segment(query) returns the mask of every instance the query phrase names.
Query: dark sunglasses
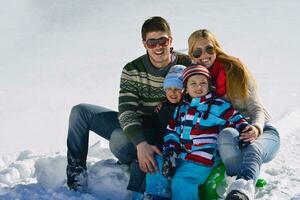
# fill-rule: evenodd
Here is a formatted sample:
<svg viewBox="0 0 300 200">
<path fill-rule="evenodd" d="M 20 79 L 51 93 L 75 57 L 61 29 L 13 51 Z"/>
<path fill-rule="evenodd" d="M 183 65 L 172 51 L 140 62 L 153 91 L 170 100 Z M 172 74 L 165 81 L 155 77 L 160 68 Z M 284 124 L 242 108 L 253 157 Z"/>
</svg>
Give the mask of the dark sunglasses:
<svg viewBox="0 0 300 200">
<path fill-rule="evenodd" d="M 145 43 L 148 48 L 154 48 L 158 45 L 164 47 L 168 46 L 169 44 L 169 38 L 165 37 L 162 37 L 158 39 L 148 39 Z"/>
<path fill-rule="evenodd" d="M 203 51 L 201 48 L 199 48 L 195 49 L 192 53 L 192 54 L 194 58 L 198 58 L 202 55 Z M 214 47 L 210 45 L 209 45 L 207 46 L 206 46 L 204 50 L 205 50 L 205 52 L 211 55 L 214 54 Z"/>
</svg>

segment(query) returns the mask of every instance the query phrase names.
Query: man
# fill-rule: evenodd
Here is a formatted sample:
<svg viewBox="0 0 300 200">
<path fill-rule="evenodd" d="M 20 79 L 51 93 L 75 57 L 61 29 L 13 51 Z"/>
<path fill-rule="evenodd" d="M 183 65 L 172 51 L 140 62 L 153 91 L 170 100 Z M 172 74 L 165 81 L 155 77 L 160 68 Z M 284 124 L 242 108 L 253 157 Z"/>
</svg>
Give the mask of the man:
<svg viewBox="0 0 300 200">
<path fill-rule="evenodd" d="M 176 64 L 189 65 L 192 61 L 185 55 L 176 53 L 172 51 L 172 40 L 171 31 L 168 22 L 164 19 L 160 17 L 153 17 L 146 20 L 143 25 L 141 30 L 142 34 L 143 44 L 147 53 L 127 64 L 123 69 L 121 77 L 119 97 L 119 113 L 106 108 L 98 106 L 86 104 L 80 104 L 73 107 L 70 116 L 67 144 L 68 148 L 67 183 L 70 189 L 75 190 L 81 190 L 87 184 L 86 179 L 86 160 L 88 149 L 89 130 L 90 130 L 110 141 L 110 148 L 113 154 L 118 158 L 121 163 L 128 164 L 137 159 L 141 170 L 144 172 L 153 172 L 158 169 L 154 157 L 155 153 L 160 154 L 160 150 L 154 145 L 155 141 L 151 141 L 151 134 L 146 134 L 142 127 L 143 117 L 152 114 L 157 104 L 165 99 L 163 88 L 163 81 L 170 67 Z"/>
</svg>

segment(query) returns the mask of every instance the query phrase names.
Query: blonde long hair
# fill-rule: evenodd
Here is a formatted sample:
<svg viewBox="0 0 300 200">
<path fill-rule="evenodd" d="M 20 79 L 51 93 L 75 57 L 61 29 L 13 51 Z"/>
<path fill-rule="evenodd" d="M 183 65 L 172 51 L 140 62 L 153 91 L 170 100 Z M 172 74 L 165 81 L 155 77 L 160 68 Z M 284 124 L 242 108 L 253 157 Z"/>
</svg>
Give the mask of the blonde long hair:
<svg viewBox="0 0 300 200">
<path fill-rule="evenodd" d="M 252 82 L 256 88 L 255 80 L 251 73 L 243 63 L 239 59 L 232 56 L 226 53 L 221 47 L 216 37 L 209 30 L 205 29 L 201 29 L 196 31 L 191 34 L 188 40 L 188 53 L 191 59 L 194 59 L 192 53 L 196 44 L 199 40 L 204 39 L 208 40 L 213 46 L 216 52 L 216 59 L 217 59 L 223 62 L 226 73 L 226 94 L 227 98 L 231 101 L 235 99 L 239 99 L 240 101 L 245 102 L 249 97 L 249 83 Z"/>
</svg>

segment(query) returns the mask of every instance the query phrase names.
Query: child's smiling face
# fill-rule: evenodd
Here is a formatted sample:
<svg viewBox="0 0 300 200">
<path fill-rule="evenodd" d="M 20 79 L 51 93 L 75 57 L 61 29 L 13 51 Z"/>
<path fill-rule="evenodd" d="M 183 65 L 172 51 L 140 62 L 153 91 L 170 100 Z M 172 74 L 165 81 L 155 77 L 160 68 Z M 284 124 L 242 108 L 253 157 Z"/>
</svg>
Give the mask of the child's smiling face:
<svg viewBox="0 0 300 200">
<path fill-rule="evenodd" d="M 209 85 L 207 77 L 203 75 L 198 74 L 196 75 L 190 76 L 187 81 L 186 89 L 188 94 L 193 98 L 205 96 L 209 91 Z"/>
<path fill-rule="evenodd" d="M 172 87 L 168 87 L 170 88 L 166 88 L 165 93 L 166 91 L 166 96 L 168 100 L 169 101 L 174 104 L 180 103 L 179 102 L 181 98 L 181 92 L 182 90 L 178 88 Z"/>
</svg>

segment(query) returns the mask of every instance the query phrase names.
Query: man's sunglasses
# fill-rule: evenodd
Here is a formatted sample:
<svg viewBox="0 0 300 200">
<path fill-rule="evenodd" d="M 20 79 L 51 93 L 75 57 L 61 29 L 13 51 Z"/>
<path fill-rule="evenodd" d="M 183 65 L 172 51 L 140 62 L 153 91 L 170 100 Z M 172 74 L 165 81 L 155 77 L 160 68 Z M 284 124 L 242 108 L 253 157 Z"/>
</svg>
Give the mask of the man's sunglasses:
<svg viewBox="0 0 300 200">
<path fill-rule="evenodd" d="M 196 48 L 192 53 L 192 54 L 194 58 L 198 58 L 202 55 L 203 51 L 203 49 L 199 48 Z M 209 45 L 204 48 L 206 49 L 204 49 L 206 53 L 210 54 L 210 55 L 214 54 L 215 50 L 214 52 L 214 47 L 210 45 Z"/>
<path fill-rule="evenodd" d="M 168 46 L 169 44 L 170 39 L 166 37 L 162 37 L 158 39 L 149 39 L 145 41 L 146 46 L 151 49 L 156 47 L 158 45 L 164 47 Z"/>
</svg>

